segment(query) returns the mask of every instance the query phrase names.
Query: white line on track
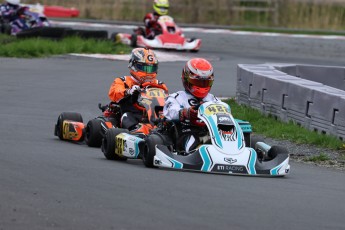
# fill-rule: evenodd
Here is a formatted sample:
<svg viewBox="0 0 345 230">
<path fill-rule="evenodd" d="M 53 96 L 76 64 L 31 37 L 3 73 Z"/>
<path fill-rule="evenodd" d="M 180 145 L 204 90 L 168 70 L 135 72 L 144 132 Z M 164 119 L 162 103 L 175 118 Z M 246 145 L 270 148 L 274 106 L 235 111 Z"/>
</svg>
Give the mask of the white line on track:
<svg viewBox="0 0 345 230">
<path fill-rule="evenodd" d="M 257 36 L 280 37 L 306 38 L 311 38 L 331 40 L 345 40 L 345 36 L 329 35 L 316 35 L 294 34 L 273 33 L 261 32 L 263 33 L 258 32 L 236 31 L 229 30 L 225 29 L 207 29 L 199 28 L 187 27 L 182 29 L 185 32 L 194 32 L 203 33 L 226 34 L 236 35 Z M 75 22 L 71 22 L 53 21 L 52 19 L 51 24 L 59 26 L 77 26 L 97 28 L 110 28 L 134 29 L 138 26 L 130 25 L 125 25 L 105 24 L 97 23 Z"/>
</svg>

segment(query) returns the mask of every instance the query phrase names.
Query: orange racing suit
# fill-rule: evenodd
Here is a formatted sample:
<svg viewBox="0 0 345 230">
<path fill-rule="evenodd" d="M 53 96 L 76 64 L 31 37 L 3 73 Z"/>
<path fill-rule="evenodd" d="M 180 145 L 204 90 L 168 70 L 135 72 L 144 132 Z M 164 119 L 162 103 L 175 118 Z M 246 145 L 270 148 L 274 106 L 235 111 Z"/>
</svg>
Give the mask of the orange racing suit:
<svg viewBox="0 0 345 230">
<path fill-rule="evenodd" d="M 141 109 L 137 108 L 139 107 L 135 105 L 136 101 L 135 99 L 134 101 L 132 95 L 127 94 L 127 90 L 131 88 L 134 85 L 141 85 L 136 79 L 131 76 L 123 76 L 125 77 L 115 78 L 110 88 L 108 95 L 111 101 L 118 103 L 120 106 L 122 115 L 121 120 L 121 127 L 129 130 L 134 129 L 137 124 L 144 118 L 145 112 Z M 152 83 L 161 85 L 164 90 L 168 91 L 167 86 L 162 82 L 155 79 Z"/>
</svg>

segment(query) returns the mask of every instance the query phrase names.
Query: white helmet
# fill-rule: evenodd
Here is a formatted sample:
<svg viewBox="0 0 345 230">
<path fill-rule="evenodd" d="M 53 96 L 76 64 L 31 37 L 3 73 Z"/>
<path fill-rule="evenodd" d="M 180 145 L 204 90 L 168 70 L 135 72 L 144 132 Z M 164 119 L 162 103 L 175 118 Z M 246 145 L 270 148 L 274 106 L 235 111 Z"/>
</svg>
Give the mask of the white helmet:
<svg viewBox="0 0 345 230">
<path fill-rule="evenodd" d="M 20 4 L 20 0 L 6 0 L 7 3 L 14 5 L 19 5 Z"/>
</svg>

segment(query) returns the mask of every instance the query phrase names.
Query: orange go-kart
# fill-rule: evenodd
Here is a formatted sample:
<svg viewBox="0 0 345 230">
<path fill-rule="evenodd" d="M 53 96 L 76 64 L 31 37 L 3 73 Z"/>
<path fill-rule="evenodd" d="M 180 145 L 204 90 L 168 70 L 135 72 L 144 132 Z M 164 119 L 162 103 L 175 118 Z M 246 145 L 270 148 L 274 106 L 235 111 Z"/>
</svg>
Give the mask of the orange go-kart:
<svg viewBox="0 0 345 230">
<path fill-rule="evenodd" d="M 125 160 L 128 158 L 136 159 L 141 157 L 141 154 L 145 145 L 145 138 L 152 130 L 156 128 L 156 124 L 163 118 L 162 114 L 166 96 L 167 96 L 166 92 L 161 85 L 150 83 L 143 83 L 143 88 L 139 94 L 136 107 L 140 109 L 145 113 L 144 120 L 138 124 L 138 128 L 130 131 L 126 129 L 118 128 L 114 127 L 107 130 L 102 142 L 102 150 L 107 160 Z"/>
<path fill-rule="evenodd" d="M 60 138 L 61 140 L 65 140 L 75 142 L 81 142 L 85 140 L 86 144 L 91 147 L 100 147 L 105 133 L 109 128 L 118 127 L 120 124 L 121 113 L 119 105 L 111 102 L 110 104 L 103 106 L 100 103 L 98 106 L 102 113 L 103 114 L 89 121 L 86 125 L 83 123 L 83 119 L 80 113 L 72 112 L 64 112 L 59 115 L 55 128 L 54 134 Z"/>
</svg>

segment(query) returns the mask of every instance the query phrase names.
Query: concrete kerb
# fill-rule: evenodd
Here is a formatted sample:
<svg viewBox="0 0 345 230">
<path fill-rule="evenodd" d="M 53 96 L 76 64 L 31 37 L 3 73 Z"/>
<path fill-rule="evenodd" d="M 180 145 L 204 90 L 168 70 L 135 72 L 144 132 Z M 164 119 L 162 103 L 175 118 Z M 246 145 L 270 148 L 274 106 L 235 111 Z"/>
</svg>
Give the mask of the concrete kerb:
<svg viewBox="0 0 345 230">
<path fill-rule="evenodd" d="M 345 71 L 343 67 L 318 66 L 286 64 L 272 64 L 250 65 L 238 64 L 237 100 L 241 104 L 245 104 L 261 111 L 262 113 L 274 115 L 284 121 L 292 120 L 301 125 L 312 130 L 322 133 L 335 135 L 342 139 L 345 139 L 345 91 L 341 89 L 341 83 L 344 81 Z M 335 83 L 340 87 L 334 88 Z M 303 79 L 304 75 L 308 79 Z M 312 79 L 315 75 L 315 80 Z"/>
</svg>

